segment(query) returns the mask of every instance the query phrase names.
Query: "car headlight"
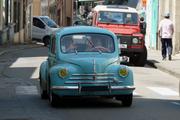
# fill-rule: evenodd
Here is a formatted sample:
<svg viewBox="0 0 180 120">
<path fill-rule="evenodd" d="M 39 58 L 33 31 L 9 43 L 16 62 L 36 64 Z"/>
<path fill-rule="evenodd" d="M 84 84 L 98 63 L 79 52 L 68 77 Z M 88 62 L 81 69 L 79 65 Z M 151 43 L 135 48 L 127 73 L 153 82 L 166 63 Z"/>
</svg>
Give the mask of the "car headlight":
<svg viewBox="0 0 180 120">
<path fill-rule="evenodd" d="M 66 69 L 63 69 L 59 70 L 59 74 L 58 72 L 59 77 L 64 78 L 68 76 L 68 70 Z"/>
<path fill-rule="evenodd" d="M 133 44 L 138 44 L 139 41 L 138 38 L 133 38 L 132 40 Z"/>
<path fill-rule="evenodd" d="M 128 69 L 126 68 L 122 68 L 120 69 L 119 70 L 119 76 L 124 77 L 128 76 Z"/>
</svg>

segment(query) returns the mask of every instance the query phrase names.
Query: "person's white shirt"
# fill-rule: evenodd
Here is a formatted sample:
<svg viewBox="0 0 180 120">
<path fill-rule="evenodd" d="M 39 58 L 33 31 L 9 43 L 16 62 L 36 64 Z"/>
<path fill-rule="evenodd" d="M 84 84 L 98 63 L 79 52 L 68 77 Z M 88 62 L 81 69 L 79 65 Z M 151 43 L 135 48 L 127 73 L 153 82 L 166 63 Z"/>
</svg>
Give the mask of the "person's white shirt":
<svg viewBox="0 0 180 120">
<path fill-rule="evenodd" d="M 169 19 L 166 18 L 164 19 L 160 22 L 159 29 L 161 38 L 172 38 L 172 37 L 174 30 L 173 22 Z"/>
</svg>

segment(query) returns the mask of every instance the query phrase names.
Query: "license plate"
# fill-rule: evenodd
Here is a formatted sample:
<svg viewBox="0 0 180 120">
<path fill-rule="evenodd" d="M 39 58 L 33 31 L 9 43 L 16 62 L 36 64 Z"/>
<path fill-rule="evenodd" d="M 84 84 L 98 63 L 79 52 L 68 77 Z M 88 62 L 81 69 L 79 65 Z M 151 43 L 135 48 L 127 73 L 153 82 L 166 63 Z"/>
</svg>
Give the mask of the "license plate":
<svg viewBox="0 0 180 120">
<path fill-rule="evenodd" d="M 127 48 L 127 44 L 120 44 L 120 48 Z"/>
<path fill-rule="evenodd" d="M 101 91 L 108 91 L 109 89 L 109 87 L 107 86 L 82 86 L 81 89 L 82 92 L 88 92 Z"/>
<path fill-rule="evenodd" d="M 120 56 L 120 61 L 123 63 L 129 62 L 129 57 L 125 56 Z"/>
</svg>

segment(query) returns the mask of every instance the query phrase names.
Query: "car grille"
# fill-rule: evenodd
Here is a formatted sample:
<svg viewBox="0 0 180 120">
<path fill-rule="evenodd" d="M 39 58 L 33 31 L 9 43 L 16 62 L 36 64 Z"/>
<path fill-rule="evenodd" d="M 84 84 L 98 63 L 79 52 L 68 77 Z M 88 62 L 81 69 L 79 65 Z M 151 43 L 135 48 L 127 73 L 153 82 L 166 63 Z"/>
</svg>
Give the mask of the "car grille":
<svg viewBox="0 0 180 120">
<path fill-rule="evenodd" d="M 119 39 L 120 37 L 120 44 L 127 44 L 129 47 L 132 43 L 132 36 L 118 36 Z"/>
<path fill-rule="evenodd" d="M 115 79 L 114 74 L 112 74 L 106 73 L 108 74 L 104 73 L 100 73 L 98 74 L 73 74 L 70 78 L 70 80 L 111 80 Z"/>
<path fill-rule="evenodd" d="M 97 74 L 72 74 L 72 76 L 68 79 L 71 81 L 67 81 L 64 83 L 71 84 L 75 84 L 79 83 L 84 84 L 90 84 L 101 83 L 99 84 L 103 83 L 101 84 L 106 83 L 112 83 L 117 82 L 115 83 L 119 82 L 117 83 L 121 82 L 115 77 L 113 73 L 99 73 Z"/>
</svg>

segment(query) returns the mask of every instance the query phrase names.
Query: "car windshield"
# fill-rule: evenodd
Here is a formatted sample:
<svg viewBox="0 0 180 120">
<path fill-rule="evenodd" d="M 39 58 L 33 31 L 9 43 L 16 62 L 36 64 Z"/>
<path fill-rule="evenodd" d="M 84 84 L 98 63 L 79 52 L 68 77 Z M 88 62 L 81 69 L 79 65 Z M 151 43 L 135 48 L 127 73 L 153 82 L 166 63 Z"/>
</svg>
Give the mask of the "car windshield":
<svg viewBox="0 0 180 120">
<path fill-rule="evenodd" d="M 111 36 L 103 34 L 76 34 L 72 35 L 67 35 L 63 37 L 60 41 L 61 51 L 64 53 L 71 53 L 88 52 L 92 52 L 107 53 L 111 53 L 115 51 L 115 48 L 113 38 Z"/>
<path fill-rule="evenodd" d="M 41 17 L 41 18 L 49 27 L 54 28 L 58 28 L 58 25 L 51 19 L 47 17 Z"/>
<path fill-rule="evenodd" d="M 119 12 L 105 11 L 101 11 L 99 12 L 98 21 L 104 23 L 120 24 L 126 24 L 133 25 L 138 24 L 138 17 L 137 13 L 133 13 Z"/>
</svg>

